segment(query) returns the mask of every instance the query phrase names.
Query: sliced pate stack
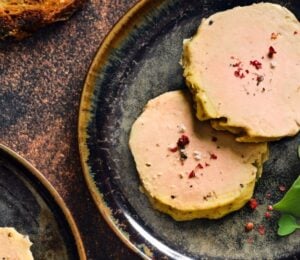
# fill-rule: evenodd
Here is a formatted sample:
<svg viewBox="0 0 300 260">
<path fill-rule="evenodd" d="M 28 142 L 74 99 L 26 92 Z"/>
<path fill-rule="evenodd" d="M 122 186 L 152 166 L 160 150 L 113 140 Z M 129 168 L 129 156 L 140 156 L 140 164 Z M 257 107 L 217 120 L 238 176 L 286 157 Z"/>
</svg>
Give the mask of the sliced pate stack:
<svg viewBox="0 0 300 260">
<path fill-rule="evenodd" d="M 255 183 L 262 173 L 262 166 L 268 156 L 267 141 L 295 135 L 300 129 L 300 68 L 300 25 L 294 15 L 284 7 L 267 2 L 244 7 L 239 7 L 215 14 L 203 20 L 195 36 L 185 41 L 182 62 L 186 81 L 192 95 L 183 91 L 175 91 L 164 94 L 148 102 L 144 111 L 132 126 L 129 143 L 144 190 L 155 208 L 170 215 L 176 220 L 188 220 L 196 218 L 204 218 L 217 219 L 244 206 L 253 195 Z"/>
<path fill-rule="evenodd" d="M 196 218 L 205 218 L 216 219 L 240 208 L 251 198 L 257 177 L 262 173 L 262 163 L 266 160 L 268 151 L 266 143 L 255 144 L 235 142 L 233 135 L 229 133 L 213 130 L 208 122 L 201 122 L 195 117 L 189 93 L 182 91 L 172 91 L 164 94 L 148 102 L 144 111 L 131 127 L 130 146 L 143 187 L 150 200 L 155 208 L 170 215 L 176 220 L 188 220 Z"/>
<path fill-rule="evenodd" d="M 274 140 L 287 136 L 293 136 L 300 130 L 300 23 L 288 9 L 275 4 L 262 3 L 244 7 L 239 7 L 215 14 L 203 20 L 195 36 L 184 42 L 183 62 L 185 79 L 193 95 L 197 108 L 197 117 L 201 120 L 211 119 L 213 127 L 220 130 L 227 130 L 237 135 L 237 141 L 246 142 L 256 142 Z"/>
</svg>

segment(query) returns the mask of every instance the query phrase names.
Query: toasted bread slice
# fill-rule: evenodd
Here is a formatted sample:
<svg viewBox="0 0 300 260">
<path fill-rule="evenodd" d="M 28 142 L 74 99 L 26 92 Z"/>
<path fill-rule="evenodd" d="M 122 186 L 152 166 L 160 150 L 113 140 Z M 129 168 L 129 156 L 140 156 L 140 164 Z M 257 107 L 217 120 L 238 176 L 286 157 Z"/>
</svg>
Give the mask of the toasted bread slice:
<svg viewBox="0 0 300 260">
<path fill-rule="evenodd" d="M 76 10 L 83 5 L 86 0 L 2 0 L 0 3 L 0 38 L 13 37 L 18 39 L 22 39 L 38 29 L 48 24 L 68 19 L 74 12 Z"/>
</svg>

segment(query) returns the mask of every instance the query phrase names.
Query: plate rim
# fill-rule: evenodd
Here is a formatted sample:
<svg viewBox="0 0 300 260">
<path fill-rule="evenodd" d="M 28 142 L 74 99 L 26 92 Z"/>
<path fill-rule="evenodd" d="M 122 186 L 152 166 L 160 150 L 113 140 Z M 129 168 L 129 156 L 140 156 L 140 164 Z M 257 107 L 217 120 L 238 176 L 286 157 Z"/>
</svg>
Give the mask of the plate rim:
<svg viewBox="0 0 300 260">
<path fill-rule="evenodd" d="M 0 151 L 6 154 L 14 160 L 21 165 L 40 182 L 45 189 L 49 192 L 51 196 L 54 200 L 57 205 L 62 211 L 63 215 L 64 215 L 66 220 L 69 225 L 72 234 L 74 238 L 77 251 L 78 255 L 81 260 L 87 260 L 86 252 L 83 243 L 79 230 L 73 217 L 69 209 L 62 198 L 56 190 L 43 174 L 28 161 L 16 152 L 12 150 L 12 149 L 5 145 L 0 143 Z"/>
<path fill-rule="evenodd" d="M 124 39 L 124 35 L 131 31 L 134 26 L 134 22 L 140 20 L 144 13 L 148 13 L 150 9 L 163 3 L 166 0 L 141 0 L 130 8 L 125 13 L 112 27 L 107 33 L 100 45 L 92 61 L 87 73 L 84 83 L 80 101 L 78 123 L 78 144 L 81 164 L 84 177 L 90 193 L 98 210 L 110 228 L 129 249 L 146 259 L 151 259 L 155 250 L 148 248 L 144 252 L 122 232 L 115 222 L 111 210 L 107 205 L 101 190 L 98 189 L 94 181 L 90 167 L 87 162 L 90 154 L 87 141 L 89 137 L 88 132 L 89 123 L 92 121 L 94 115 L 92 114 L 94 93 L 97 77 L 97 71 L 102 69 L 107 59 L 111 52 L 110 49 L 114 49 L 115 46 Z"/>
<path fill-rule="evenodd" d="M 91 175 L 90 168 L 87 162 L 90 154 L 87 143 L 88 135 L 87 130 L 92 117 L 90 109 L 93 99 L 93 94 L 95 87 L 96 75 L 95 71 L 99 70 L 103 65 L 102 61 L 106 60 L 110 53 L 110 49 L 113 49 L 112 46 L 116 46 L 123 38 L 125 34 L 133 28 L 134 28 L 136 19 L 141 19 L 144 13 L 148 13 L 149 9 L 154 8 L 164 2 L 164 0 L 140 0 L 127 10 L 123 16 L 117 21 L 107 33 L 100 45 L 88 70 L 84 83 L 80 101 L 78 121 L 78 144 L 81 164 L 84 177 L 86 184 L 98 210 L 110 228 L 127 247 L 134 252 L 145 259 L 151 259 L 153 255 L 152 249 L 145 247 L 143 251 L 134 243 L 130 241 L 129 237 L 123 233 L 114 221 L 112 216 L 111 209 L 107 206 L 102 194 L 98 189 Z"/>
</svg>

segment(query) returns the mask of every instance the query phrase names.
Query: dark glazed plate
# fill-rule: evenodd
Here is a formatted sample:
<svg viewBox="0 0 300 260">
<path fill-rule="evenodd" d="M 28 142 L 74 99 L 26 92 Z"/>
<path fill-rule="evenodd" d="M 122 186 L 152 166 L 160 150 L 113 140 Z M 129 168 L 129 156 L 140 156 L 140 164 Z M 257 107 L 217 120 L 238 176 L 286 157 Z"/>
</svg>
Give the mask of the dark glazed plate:
<svg viewBox="0 0 300 260">
<path fill-rule="evenodd" d="M 272 212 L 271 220 L 264 217 L 268 205 L 277 201 L 284 195 L 279 189 L 280 185 L 290 186 L 300 172 L 300 161 L 297 156 L 297 147 L 300 142 L 300 136 L 294 137 L 270 144 L 270 158 L 265 165 L 263 176 L 258 183 L 254 194 L 261 205 L 253 212 L 247 207 L 218 221 L 196 220 L 182 223 L 173 221 L 170 217 L 154 210 L 145 196 L 139 190 L 140 184 L 133 159 L 128 147 L 128 141 L 131 125 L 141 112 L 148 100 L 164 92 L 185 87 L 179 62 L 181 56 L 183 39 L 190 37 L 194 34 L 202 18 L 219 11 L 231 8 L 235 6 L 252 4 L 254 1 L 192 0 L 187 1 L 177 0 L 156 1 L 152 0 L 139 1 L 115 26 L 102 44 L 89 71 L 82 96 L 79 123 L 79 141 L 82 164 L 87 183 L 101 213 L 114 231 L 127 245 L 142 257 L 160 259 L 164 257 L 178 259 L 207 257 L 212 258 L 241 259 L 249 258 L 260 259 L 268 259 L 296 257 L 300 255 L 300 231 L 282 239 L 276 235 L 278 213 Z M 300 1 L 270 1 L 286 6 L 300 18 Z M 245 233 L 244 226 L 249 220 L 255 223 L 255 230 Z"/>
<path fill-rule="evenodd" d="M 34 258 L 38 260 L 60 259 L 61 260 L 86 259 L 84 248 L 78 231 L 74 221 L 69 211 L 61 198 L 48 181 L 33 167 L 27 162 L 15 153 L 1 144 L 0 147 L 0 227 L 13 227 L 19 232 L 30 237 L 30 239 L 33 244 L 31 248 Z"/>
</svg>

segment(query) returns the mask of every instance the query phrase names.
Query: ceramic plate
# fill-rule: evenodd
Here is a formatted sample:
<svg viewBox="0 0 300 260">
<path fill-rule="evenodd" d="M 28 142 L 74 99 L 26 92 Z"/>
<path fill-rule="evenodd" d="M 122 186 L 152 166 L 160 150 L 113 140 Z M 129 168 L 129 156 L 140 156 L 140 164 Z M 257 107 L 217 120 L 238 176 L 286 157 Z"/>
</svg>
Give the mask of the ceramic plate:
<svg viewBox="0 0 300 260">
<path fill-rule="evenodd" d="M 81 259 L 86 259 L 85 254 L 80 236 L 76 226 L 67 208 L 58 194 L 43 176 L 27 162 L 5 146 L 0 145 L 0 227 L 13 227 L 19 232 L 28 236 L 33 244 L 31 248 L 34 258 L 43 260 L 56 259 L 66 260 Z"/>
<path fill-rule="evenodd" d="M 299 136 L 270 144 L 270 158 L 265 165 L 263 176 L 257 185 L 254 196 L 258 199 L 260 205 L 254 212 L 247 207 L 220 220 L 197 220 L 185 222 L 176 222 L 166 215 L 153 210 L 146 196 L 139 191 L 140 184 L 134 162 L 128 147 L 128 141 L 131 125 L 141 112 L 148 100 L 170 90 L 185 88 L 182 72 L 179 62 L 181 56 L 183 39 L 191 37 L 195 32 L 202 18 L 223 10 L 239 5 L 248 5 L 254 1 L 192 0 L 187 1 L 177 0 L 168 0 L 162 1 L 142 0 L 118 22 L 104 41 L 97 54 L 87 76 L 82 97 L 79 122 L 79 140 L 82 163 L 86 180 L 100 211 L 111 227 L 128 246 L 143 257 L 156 258 L 167 257 L 180 259 L 191 258 L 245 258 L 268 259 L 294 257 L 300 254 L 300 231 L 283 238 L 276 235 L 278 214 L 273 211 L 270 219 L 264 218 L 267 206 L 279 200 L 284 194 L 278 187 L 289 187 L 300 172 L 300 161 L 297 155 L 297 147 L 300 142 Z M 286 6 L 300 18 L 300 1 L 272 1 Z M 244 226 L 249 220 L 255 223 L 255 230 L 245 233 Z"/>
</svg>

